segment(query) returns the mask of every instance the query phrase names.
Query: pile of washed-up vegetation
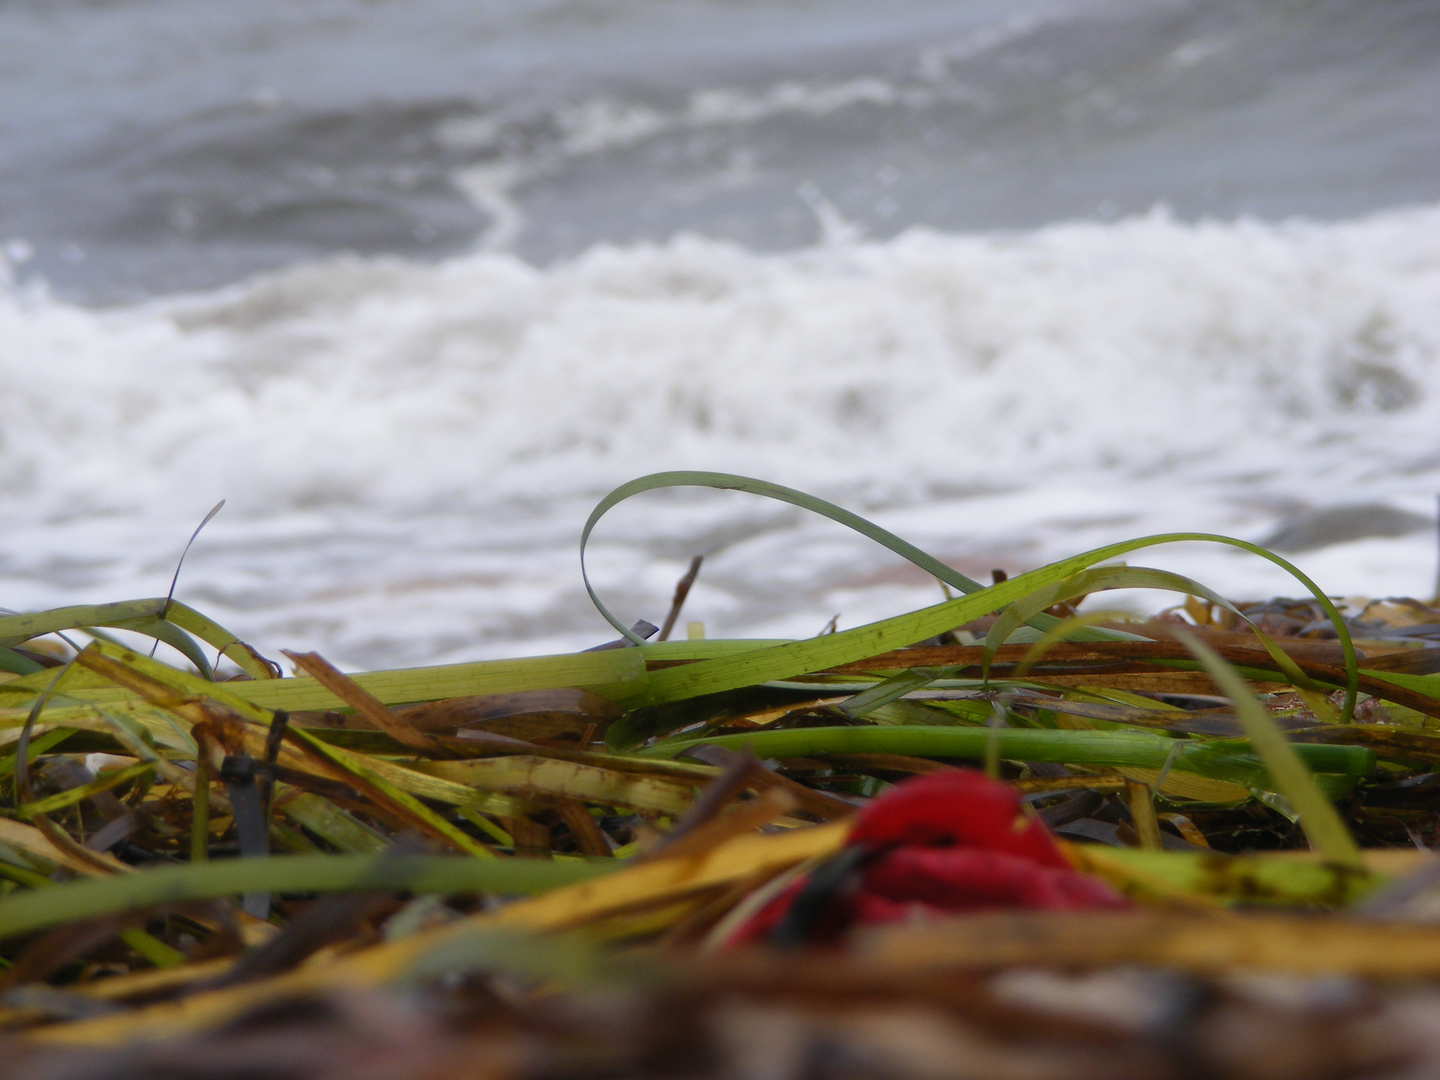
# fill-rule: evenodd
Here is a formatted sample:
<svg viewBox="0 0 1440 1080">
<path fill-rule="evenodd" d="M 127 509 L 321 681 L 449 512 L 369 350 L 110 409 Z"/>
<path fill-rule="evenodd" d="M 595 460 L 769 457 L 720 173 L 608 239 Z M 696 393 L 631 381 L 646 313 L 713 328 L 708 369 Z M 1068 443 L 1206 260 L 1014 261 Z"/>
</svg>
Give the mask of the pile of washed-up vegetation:
<svg viewBox="0 0 1440 1080">
<path fill-rule="evenodd" d="M 599 503 L 580 540 L 620 500 L 665 486 L 734 488 L 820 512 L 884 544 L 938 578 L 953 597 L 927 609 L 802 641 L 666 640 L 700 564 L 681 582 L 662 634 L 597 606 L 623 637 L 579 654 L 345 675 L 315 653 L 292 653 L 293 678 L 202 614 L 169 597 L 0 617 L 0 1020 L 6 1075 L 39 1077 L 631 1077 L 1315 1078 L 1440 1076 L 1440 770 L 1440 609 L 1411 599 L 1337 604 L 1284 559 L 1244 541 L 1187 532 L 1119 543 L 983 586 L 861 518 L 789 488 L 722 474 L 670 472 L 627 483 Z M 1300 598 L 1236 605 L 1191 579 L 1118 561 L 1173 540 L 1238 546 L 1293 573 Z M 1137 587 L 1172 591 L 1184 602 L 1144 621 L 1103 611 L 1103 592 Z M 162 663 L 138 634 L 169 646 Z"/>
</svg>

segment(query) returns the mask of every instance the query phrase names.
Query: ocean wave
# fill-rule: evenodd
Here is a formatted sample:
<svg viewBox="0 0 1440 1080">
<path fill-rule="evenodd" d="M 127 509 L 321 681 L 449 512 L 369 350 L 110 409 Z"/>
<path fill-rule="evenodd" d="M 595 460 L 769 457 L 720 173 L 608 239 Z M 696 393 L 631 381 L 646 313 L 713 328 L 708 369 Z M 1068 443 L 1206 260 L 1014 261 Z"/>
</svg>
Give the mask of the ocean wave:
<svg viewBox="0 0 1440 1080">
<path fill-rule="evenodd" d="M 911 233 L 872 243 L 835 228 L 831 244 L 771 255 L 689 236 L 658 245 L 603 246 L 544 270 L 495 252 L 426 265 L 393 258 L 332 258 L 261 276 L 224 289 L 108 309 L 82 308 L 15 285 L 0 295 L 0 507 L 8 524 L 0 561 L 5 606 L 28 608 L 163 592 L 183 537 L 220 496 L 230 501 L 187 566 L 181 593 L 263 647 L 315 646 L 340 661 L 368 666 L 580 647 L 607 634 L 579 589 L 574 540 L 591 500 L 614 484 L 657 469 L 700 467 L 762 476 L 840 498 L 972 574 L 1023 568 L 1125 536 L 1185 527 L 1260 537 L 1307 506 L 1392 505 L 1417 522 L 1430 514 L 1440 466 L 1440 208 L 1422 207 L 1341 223 L 1177 222 L 1164 214 L 1006 234 Z M 617 609 L 657 617 L 690 554 L 712 553 L 691 605 L 716 633 L 809 634 L 840 610 L 847 625 L 934 600 L 934 586 L 830 528 L 731 499 L 620 508 L 598 537 L 593 568 Z M 1351 541 L 1301 557 L 1332 588 L 1382 592 L 1423 590 L 1434 559 L 1430 537 Z M 1182 557 L 1178 567 L 1241 597 L 1294 587 L 1273 569 L 1214 554 Z"/>
<path fill-rule="evenodd" d="M 625 248 L 604 246 L 543 271 L 501 254 L 479 254 L 428 266 L 387 258 L 338 258 L 266 275 L 220 291 L 97 311 L 12 292 L 0 301 L 5 376 L 0 481 L 11 513 L 122 509 L 164 501 L 175 488 L 221 487 L 238 499 L 300 508 L 329 502 L 422 506 L 538 490 L 593 490 L 637 472 L 679 465 L 724 465 L 832 490 L 856 482 L 909 487 L 980 480 L 1013 484 L 1058 471 L 1210 477 L 1264 471 L 1288 474 L 1291 484 L 1349 482 L 1424 466 L 1440 425 L 1440 209 L 1418 208 L 1346 223 L 1181 223 L 1159 213 L 1115 223 L 1059 225 L 1023 234 L 950 235 L 915 230 L 885 243 L 843 242 L 786 254 L 760 254 L 694 237 Z"/>
</svg>

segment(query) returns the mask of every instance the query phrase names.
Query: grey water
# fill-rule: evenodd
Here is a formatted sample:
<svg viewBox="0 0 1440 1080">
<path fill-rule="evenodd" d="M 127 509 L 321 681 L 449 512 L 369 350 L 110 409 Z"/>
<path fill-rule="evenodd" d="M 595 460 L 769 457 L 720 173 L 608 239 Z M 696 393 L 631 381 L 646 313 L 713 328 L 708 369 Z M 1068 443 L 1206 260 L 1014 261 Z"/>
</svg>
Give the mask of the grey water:
<svg viewBox="0 0 1440 1080">
<path fill-rule="evenodd" d="M 803 246 L 838 228 L 881 240 L 918 224 L 945 230 L 1013 229 L 1073 218 L 1109 219 L 1163 205 L 1180 217 L 1337 218 L 1440 198 L 1440 11 L 1434 0 L 886 0 L 122 0 L 8 0 L 0 5 L 0 240 L 19 284 L 43 281 L 56 297 L 103 304 L 225 284 L 256 272 L 343 251 L 434 259 L 480 247 L 511 251 L 541 266 L 602 243 L 633 244 L 690 232 L 765 251 Z"/>
</svg>

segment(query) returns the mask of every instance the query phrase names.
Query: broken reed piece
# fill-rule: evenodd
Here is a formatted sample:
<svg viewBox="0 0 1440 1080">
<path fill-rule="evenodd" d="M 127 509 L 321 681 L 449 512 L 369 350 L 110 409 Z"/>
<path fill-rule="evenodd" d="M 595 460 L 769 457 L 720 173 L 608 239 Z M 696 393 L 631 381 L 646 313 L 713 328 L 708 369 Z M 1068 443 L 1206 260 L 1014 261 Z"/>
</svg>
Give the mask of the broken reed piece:
<svg viewBox="0 0 1440 1080">
<path fill-rule="evenodd" d="M 784 789 L 795 798 L 798 809 L 822 821 L 844 819 L 854 813 L 856 805 L 833 794 L 809 787 L 776 771 L 763 762 L 756 761 L 746 781 L 758 791 L 773 788 Z M 700 744 L 687 749 L 682 756 L 723 769 L 728 768 L 737 756 L 736 752 L 719 746 Z"/>
<path fill-rule="evenodd" d="M 602 735 L 623 710 L 612 701 L 592 692 L 576 688 L 554 688 L 541 690 L 517 691 L 448 699 L 409 706 L 394 711 L 394 715 L 407 725 L 423 733 L 438 734 L 453 733 L 460 738 L 474 738 L 481 732 L 539 745 L 584 747 L 587 730 L 592 738 Z"/>
<path fill-rule="evenodd" d="M 678 818 L 672 827 L 651 851 L 652 855 L 660 853 L 671 847 L 689 833 L 704 825 L 721 812 L 728 803 L 750 786 L 754 774 L 760 767 L 758 761 L 746 751 L 722 757 L 722 772 L 703 789 L 687 811 Z"/>
<path fill-rule="evenodd" d="M 578 799 L 560 797 L 552 800 L 552 805 L 569 831 L 581 855 L 593 857 L 613 857 L 612 849 L 584 802 Z"/>
<path fill-rule="evenodd" d="M 718 814 L 671 842 L 669 833 L 665 834 L 660 843 L 647 854 L 647 858 L 681 856 L 704 853 L 735 837 L 752 832 L 795 810 L 799 804 L 797 799 L 783 788 L 770 788 L 760 792 L 755 798 L 738 804 L 735 809 Z"/>
<path fill-rule="evenodd" d="M 1142 848 L 1150 850 L 1160 850 L 1163 846 L 1151 788 L 1147 784 L 1126 780 L 1126 798 L 1134 830 Z"/>
<path fill-rule="evenodd" d="M 255 760 L 246 753 L 226 755 L 219 770 L 219 776 L 226 786 L 230 801 L 241 858 L 262 858 L 269 854 L 268 828 L 260 788 L 260 776 L 257 772 Z M 268 919 L 271 903 L 270 891 L 257 890 L 244 893 L 242 900 L 242 910 L 251 917 L 262 920 Z"/>
<path fill-rule="evenodd" d="M 677 583 L 670 608 L 660 630 L 657 641 L 662 642 L 667 640 L 676 622 L 701 567 L 704 555 L 696 555 L 692 559 L 687 571 Z"/>
<path fill-rule="evenodd" d="M 643 857 L 650 858 L 706 852 L 735 836 L 755 830 L 798 808 L 801 800 L 783 787 L 766 784 L 771 774 L 749 753 L 724 752 L 719 760 L 723 762 L 721 774 L 705 787 L 689 808 Z M 757 789 L 756 797 L 726 813 L 726 807 L 751 786 Z"/>
<path fill-rule="evenodd" d="M 270 728 L 265 739 L 264 766 L 261 776 L 260 795 L 267 827 L 271 817 L 275 774 L 285 729 L 289 722 L 290 716 L 286 710 L 278 709 L 273 712 Z"/>
<path fill-rule="evenodd" d="M 382 731 L 401 744 L 433 757 L 448 758 L 454 756 L 443 744 L 416 729 L 397 716 L 386 705 L 332 665 L 317 653 L 283 652 L 300 669 L 312 677 Z"/>
<path fill-rule="evenodd" d="M 595 652 L 634 647 L 636 642 L 627 637 L 623 637 L 583 650 L 583 652 Z M 646 620 L 640 619 L 633 624 L 630 632 L 643 639 L 647 639 L 656 633 L 657 628 Z"/>
</svg>

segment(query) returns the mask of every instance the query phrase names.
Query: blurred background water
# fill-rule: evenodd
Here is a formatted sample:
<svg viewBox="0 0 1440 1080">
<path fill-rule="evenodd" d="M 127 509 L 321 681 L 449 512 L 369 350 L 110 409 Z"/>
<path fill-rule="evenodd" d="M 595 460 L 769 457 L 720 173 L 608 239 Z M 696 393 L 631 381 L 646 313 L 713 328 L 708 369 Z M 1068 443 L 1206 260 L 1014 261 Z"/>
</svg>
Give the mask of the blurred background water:
<svg viewBox="0 0 1440 1080">
<path fill-rule="evenodd" d="M 412 663 L 583 647 L 610 635 L 580 587 L 575 540 L 591 503 L 638 473 L 685 466 L 747 472 L 841 499 L 975 575 L 1022 568 L 1135 533 L 1192 527 L 1281 542 L 1333 593 L 1421 594 L 1434 590 L 1440 451 L 1440 9 L 1427 2 L 1140 0 L 711 0 L 417 0 L 10 2 L 0 6 L 0 513 L 0 604 L 16 609 L 162 594 L 185 536 L 218 497 L 229 499 L 187 563 L 180 594 L 264 649 L 315 647 L 348 666 Z M 597 534 L 594 577 L 620 612 L 657 621 L 690 554 L 710 556 L 688 609 L 713 634 L 811 634 L 838 612 L 843 627 L 940 598 L 934 582 L 832 526 L 739 496 L 678 496 L 622 506 Z M 1267 565 L 1189 546 L 1142 558 L 1191 573 L 1239 597 L 1296 590 Z"/>
</svg>

